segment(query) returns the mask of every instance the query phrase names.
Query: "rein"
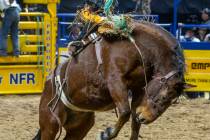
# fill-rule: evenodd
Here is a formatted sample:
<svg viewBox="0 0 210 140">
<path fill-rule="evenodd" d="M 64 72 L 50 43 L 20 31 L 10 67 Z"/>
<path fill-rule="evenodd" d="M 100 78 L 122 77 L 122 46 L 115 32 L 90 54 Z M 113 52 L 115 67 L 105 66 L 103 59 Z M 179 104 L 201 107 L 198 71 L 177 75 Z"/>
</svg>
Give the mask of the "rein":
<svg viewBox="0 0 210 140">
<path fill-rule="evenodd" d="M 142 63 L 144 71 L 145 86 L 144 91 L 145 89 L 145 95 L 146 93 L 147 97 L 150 97 L 148 93 L 147 92 L 146 87 L 148 87 L 148 83 L 146 73 L 145 63 L 144 62 L 142 52 L 136 43 L 136 41 L 130 36 L 129 35 L 129 39 L 134 45 L 139 54 L 142 61 Z M 167 84 L 168 80 L 180 72 L 176 70 L 173 70 L 171 71 L 164 76 L 160 76 L 155 78 L 159 81 L 160 85 L 161 88 L 162 86 Z M 155 96 L 151 99 L 152 98 L 148 98 L 149 102 L 153 103 L 153 105 L 157 107 L 157 110 L 159 114 L 162 109 L 163 111 L 163 109 L 161 105 L 161 104 L 158 103 L 159 99 L 160 98 L 155 98 L 159 96 Z M 136 119 L 138 120 L 138 116 Z"/>
<path fill-rule="evenodd" d="M 145 87 L 147 87 L 148 83 L 146 73 L 145 64 L 143 60 L 143 56 L 141 51 L 137 44 L 136 43 L 134 39 L 133 37 L 132 39 L 131 35 L 129 38 L 132 43 L 133 43 L 139 54 L 142 61 L 142 64 L 144 69 L 144 73 L 145 77 L 144 75 L 145 81 Z M 162 77 L 158 77 L 156 78 L 161 81 L 159 82 L 162 84 L 168 83 L 166 82 L 172 77 L 178 73 L 178 71 L 174 70 L 172 71 L 169 72 L 169 73 Z M 145 89 L 146 95 L 147 93 Z"/>
<path fill-rule="evenodd" d="M 148 84 L 147 79 L 146 71 L 145 67 L 145 63 L 144 62 L 142 53 L 140 49 L 136 43 L 135 39 L 131 36 L 129 34 L 129 39 L 133 44 L 137 50 L 139 54 L 142 61 L 142 63 L 144 71 L 145 87 L 147 87 Z M 146 93 L 146 90 L 145 91 Z"/>
<path fill-rule="evenodd" d="M 160 87 L 160 89 L 163 85 L 167 85 L 167 83 L 169 80 L 169 79 L 173 77 L 177 74 L 178 74 L 178 71 L 174 70 L 172 71 L 171 71 L 167 74 L 165 76 L 159 77 L 154 78 L 157 79 L 159 81 Z M 157 95 L 155 96 L 150 96 L 147 94 L 148 97 L 153 97 L 148 99 L 148 100 L 153 103 L 153 105 L 157 107 L 158 112 L 164 109 L 162 107 L 161 105 L 163 105 L 158 102 L 160 99 L 163 101 L 163 100 L 167 100 L 168 98 L 158 98 L 161 97 Z"/>
<path fill-rule="evenodd" d="M 178 73 L 179 72 L 174 70 L 170 72 L 166 75 L 162 77 L 158 77 L 156 78 L 161 81 L 159 82 L 162 84 L 168 83 L 166 82 L 172 77 Z"/>
</svg>

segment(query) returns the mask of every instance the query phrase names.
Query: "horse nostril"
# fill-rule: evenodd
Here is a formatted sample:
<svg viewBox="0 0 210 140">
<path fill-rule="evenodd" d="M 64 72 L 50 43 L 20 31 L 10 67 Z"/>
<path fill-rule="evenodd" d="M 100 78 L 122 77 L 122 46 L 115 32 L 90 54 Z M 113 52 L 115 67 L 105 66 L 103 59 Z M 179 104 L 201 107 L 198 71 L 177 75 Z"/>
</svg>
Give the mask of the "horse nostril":
<svg viewBox="0 0 210 140">
<path fill-rule="evenodd" d="M 147 120 L 145 118 L 141 118 L 140 120 L 139 118 L 139 123 L 143 123 Z"/>
<path fill-rule="evenodd" d="M 166 101 L 167 99 L 164 95 L 162 98 L 162 101 Z"/>
<path fill-rule="evenodd" d="M 153 108 L 156 109 L 157 108 L 155 104 L 153 104 Z"/>
<path fill-rule="evenodd" d="M 137 122 L 140 123 L 144 123 L 146 120 L 142 115 L 141 113 L 136 119 Z"/>
</svg>

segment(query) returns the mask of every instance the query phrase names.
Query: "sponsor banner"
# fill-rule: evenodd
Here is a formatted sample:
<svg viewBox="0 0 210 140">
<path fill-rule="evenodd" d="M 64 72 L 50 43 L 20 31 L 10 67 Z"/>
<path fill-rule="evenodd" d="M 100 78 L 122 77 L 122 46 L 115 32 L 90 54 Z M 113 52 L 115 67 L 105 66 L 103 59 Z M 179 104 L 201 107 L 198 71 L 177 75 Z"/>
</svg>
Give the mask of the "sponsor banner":
<svg viewBox="0 0 210 140">
<path fill-rule="evenodd" d="M 186 69 L 188 73 L 209 73 L 210 75 L 210 59 L 187 59 L 186 62 L 187 67 Z"/>
<path fill-rule="evenodd" d="M 0 71 L 0 89 L 1 93 L 0 94 L 13 93 L 37 93 L 42 91 L 43 87 L 43 74 L 42 69 L 37 69 L 37 67 L 30 67 L 23 69 L 15 67 L 8 67 L 6 68 L 1 68 Z"/>
<path fill-rule="evenodd" d="M 198 87 L 192 88 L 186 91 L 210 91 L 210 51 L 208 50 L 185 50 L 184 53 L 185 54 L 186 68 L 185 78 L 186 82 L 197 86 Z"/>
<path fill-rule="evenodd" d="M 197 86 L 198 87 L 192 88 L 186 91 L 210 91 L 210 74 L 202 74 L 188 73 L 190 74 L 185 74 L 185 80 L 186 82 Z"/>
</svg>

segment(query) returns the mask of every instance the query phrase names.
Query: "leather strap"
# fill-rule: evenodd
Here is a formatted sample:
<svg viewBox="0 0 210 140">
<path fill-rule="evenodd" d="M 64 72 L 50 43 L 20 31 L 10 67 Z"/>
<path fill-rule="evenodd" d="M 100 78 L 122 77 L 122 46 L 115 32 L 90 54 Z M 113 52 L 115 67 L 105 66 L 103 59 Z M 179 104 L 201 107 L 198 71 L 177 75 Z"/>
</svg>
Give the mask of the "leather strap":
<svg viewBox="0 0 210 140">
<path fill-rule="evenodd" d="M 57 93 L 59 97 L 59 92 L 61 94 L 60 97 L 60 98 L 64 105 L 70 109 L 75 111 L 88 112 L 93 112 L 90 110 L 88 110 L 80 108 L 71 103 L 72 102 L 68 100 L 62 88 L 61 80 L 60 79 L 60 75 L 56 75 L 58 76 L 55 76 L 55 82 L 58 83 L 58 91 L 56 91 L 56 95 Z"/>
</svg>

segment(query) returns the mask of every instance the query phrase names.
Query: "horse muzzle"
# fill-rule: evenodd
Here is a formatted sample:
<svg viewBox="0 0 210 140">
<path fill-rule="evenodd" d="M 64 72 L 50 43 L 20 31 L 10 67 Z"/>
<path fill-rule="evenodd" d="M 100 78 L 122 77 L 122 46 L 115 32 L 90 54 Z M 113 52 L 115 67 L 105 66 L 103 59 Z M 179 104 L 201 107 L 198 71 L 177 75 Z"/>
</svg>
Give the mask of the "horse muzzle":
<svg viewBox="0 0 210 140">
<path fill-rule="evenodd" d="M 149 120 L 145 119 L 145 118 L 142 113 L 136 117 L 136 122 L 140 123 L 141 124 L 149 124 L 151 122 Z"/>
</svg>

